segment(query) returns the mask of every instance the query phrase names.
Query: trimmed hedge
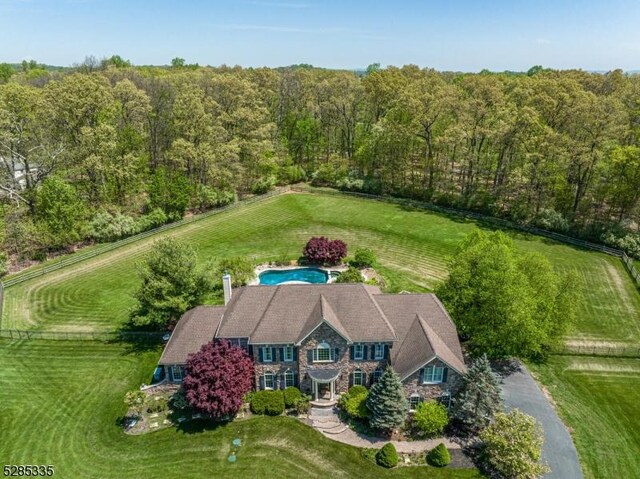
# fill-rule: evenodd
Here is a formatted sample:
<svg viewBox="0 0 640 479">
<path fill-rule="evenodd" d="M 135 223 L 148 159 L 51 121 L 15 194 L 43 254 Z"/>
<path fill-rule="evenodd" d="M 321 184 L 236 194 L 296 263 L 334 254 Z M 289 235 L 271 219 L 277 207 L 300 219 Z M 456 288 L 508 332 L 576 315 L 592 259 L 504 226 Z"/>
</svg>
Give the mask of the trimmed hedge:
<svg viewBox="0 0 640 479">
<path fill-rule="evenodd" d="M 376 457 L 376 462 L 381 466 L 388 468 L 392 468 L 398 465 L 398 455 L 395 446 L 391 443 L 387 443 L 377 452 Z"/>
<path fill-rule="evenodd" d="M 285 409 L 284 395 L 281 390 L 263 390 L 255 393 L 251 399 L 251 411 L 256 414 L 275 416 L 283 414 Z"/>
<path fill-rule="evenodd" d="M 447 465 L 451 462 L 451 457 L 449 451 L 443 443 L 439 443 L 435 448 L 428 452 L 426 458 L 426 462 L 431 465 L 437 467 L 443 467 Z"/>
<path fill-rule="evenodd" d="M 284 389 L 283 394 L 284 400 L 284 404 L 286 408 L 295 408 L 302 397 L 302 393 L 297 387 L 291 386 Z"/>
</svg>

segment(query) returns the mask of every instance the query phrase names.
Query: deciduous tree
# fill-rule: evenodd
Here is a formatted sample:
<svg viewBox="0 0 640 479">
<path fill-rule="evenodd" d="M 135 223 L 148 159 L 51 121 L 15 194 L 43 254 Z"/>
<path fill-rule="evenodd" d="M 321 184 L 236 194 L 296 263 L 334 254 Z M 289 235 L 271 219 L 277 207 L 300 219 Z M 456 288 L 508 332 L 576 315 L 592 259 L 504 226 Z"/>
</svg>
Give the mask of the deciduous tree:
<svg viewBox="0 0 640 479">
<path fill-rule="evenodd" d="M 209 415 L 216 419 L 221 419 L 234 416 L 242 406 L 244 395 L 252 389 L 254 375 L 253 362 L 249 355 L 244 349 L 230 345 L 227 340 L 218 340 L 206 344 L 196 353 L 190 356 L 185 367 L 185 377 L 182 384 L 188 401 L 192 407 Z"/>
<path fill-rule="evenodd" d="M 578 295 L 574 274 L 561 275 L 555 272 L 547 259 L 537 254 L 520 255 L 510 238 L 500 231 L 488 234 L 477 229 L 464 240 L 449 263 L 449 276 L 437 289 L 438 296 L 446 306 L 461 334 L 470 337 L 470 347 L 477 353 L 485 353 L 490 357 L 520 356 L 529 357 L 542 357 L 559 342 L 575 317 Z"/>
<path fill-rule="evenodd" d="M 139 276 L 141 280 L 141 285 L 134 295 L 138 303 L 131 313 L 131 319 L 135 325 L 152 327 L 158 329 L 163 329 L 179 319 L 181 315 L 189 309 L 201 303 L 204 296 L 212 291 L 213 286 L 212 279 L 206 270 L 197 267 L 196 254 L 192 247 L 171 238 L 166 238 L 156 242 L 139 267 Z"/>
<path fill-rule="evenodd" d="M 508 413 L 498 413 L 493 423 L 480 433 L 480 438 L 484 445 L 483 458 L 487 465 L 502 477 L 517 479 L 536 479 L 550 470 L 547 466 L 540 463 L 543 441 L 543 432 L 541 427 L 534 418 L 515 409 Z"/>
</svg>

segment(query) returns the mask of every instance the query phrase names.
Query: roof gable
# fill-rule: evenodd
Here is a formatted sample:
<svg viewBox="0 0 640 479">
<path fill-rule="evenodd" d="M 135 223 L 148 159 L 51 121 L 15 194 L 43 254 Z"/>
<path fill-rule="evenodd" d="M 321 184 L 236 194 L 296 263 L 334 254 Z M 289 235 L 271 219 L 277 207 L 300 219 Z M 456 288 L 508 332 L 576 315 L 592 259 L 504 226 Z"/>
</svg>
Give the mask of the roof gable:
<svg viewBox="0 0 640 479">
<path fill-rule="evenodd" d="M 333 310 L 325 297 L 321 294 L 316 306 L 313 310 L 300 335 L 295 344 L 299 345 L 316 330 L 323 324 L 327 325 L 342 337 L 349 343 L 352 342 L 346 330 Z"/>
</svg>

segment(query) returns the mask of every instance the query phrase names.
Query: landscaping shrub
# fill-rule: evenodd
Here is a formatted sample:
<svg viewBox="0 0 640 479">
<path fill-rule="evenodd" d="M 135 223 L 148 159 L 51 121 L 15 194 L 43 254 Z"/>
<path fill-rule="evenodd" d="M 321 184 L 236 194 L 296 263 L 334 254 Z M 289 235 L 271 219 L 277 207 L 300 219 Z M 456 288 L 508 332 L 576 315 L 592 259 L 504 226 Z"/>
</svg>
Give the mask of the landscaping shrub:
<svg viewBox="0 0 640 479">
<path fill-rule="evenodd" d="M 230 190 L 218 190 L 205 185 L 203 185 L 198 188 L 196 195 L 196 206 L 202 211 L 213 208 L 220 207 L 233 203 L 236 199 L 235 192 Z"/>
<path fill-rule="evenodd" d="M 172 408 L 180 410 L 188 409 L 189 405 L 188 401 L 187 401 L 184 389 L 181 388 L 173 394 L 170 400 L 170 404 Z"/>
<path fill-rule="evenodd" d="M 253 396 L 251 400 L 251 411 L 255 414 L 260 414 L 273 416 L 277 416 L 283 414 L 285 407 L 283 391 L 279 390 L 264 390 L 262 391 L 257 391 Z"/>
<path fill-rule="evenodd" d="M 340 240 L 331 240 L 325 237 L 312 237 L 308 242 L 304 248 L 303 253 L 308 262 L 318 264 L 334 265 L 339 263 L 347 254 L 347 244 Z"/>
<path fill-rule="evenodd" d="M 341 396 L 338 404 L 341 409 L 352 418 L 361 419 L 365 419 L 369 417 L 371 413 L 366 405 L 368 394 L 368 390 L 362 386 L 353 386 L 349 391 Z"/>
<path fill-rule="evenodd" d="M 143 391 L 137 390 L 133 390 L 126 393 L 124 400 L 125 404 L 133 411 L 136 416 L 140 416 L 145 402 L 147 397 Z"/>
<path fill-rule="evenodd" d="M 364 386 L 360 385 L 355 385 L 351 387 L 350 387 L 347 394 L 354 396 L 360 394 L 364 394 L 368 393 L 368 389 Z"/>
<path fill-rule="evenodd" d="M 286 388 L 283 392 L 284 402 L 286 408 L 291 408 L 295 407 L 298 402 L 302 397 L 301 391 L 296 387 L 291 386 Z"/>
<path fill-rule="evenodd" d="M 150 413 L 158 413 L 163 411 L 167 409 L 167 401 L 164 397 L 159 399 L 155 400 L 150 400 L 148 405 L 147 408 L 147 412 Z"/>
<path fill-rule="evenodd" d="M 562 233 L 566 233 L 570 227 L 569 221 L 560 213 L 551 208 L 547 209 L 542 209 L 533 221 L 534 225 L 545 230 L 556 231 Z"/>
<path fill-rule="evenodd" d="M 142 232 L 161 226 L 167 222 L 168 218 L 164 211 L 160 208 L 155 208 L 145 215 L 141 216 L 136 223 L 138 232 Z"/>
<path fill-rule="evenodd" d="M 359 248 L 355 250 L 354 258 L 350 261 L 350 265 L 357 268 L 364 268 L 376 266 L 375 265 L 377 261 L 375 254 L 372 249 L 364 248 Z"/>
<path fill-rule="evenodd" d="M 284 166 L 278 171 L 278 182 L 281 184 L 290 184 L 297 183 L 302 181 L 306 178 L 306 174 L 303 168 L 299 165 L 290 165 Z"/>
<path fill-rule="evenodd" d="M 347 176 L 348 177 L 343 177 L 336 180 L 335 184 L 336 188 L 346 191 L 362 191 L 364 186 L 364 180 L 351 177 Z"/>
<path fill-rule="evenodd" d="M 271 176 L 267 176 L 258 180 L 257 182 L 253 184 L 252 189 L 252 193 L 257 194 L 262 194 L 266 193 L 272 189 L 276 185 L 276 181 L 275 177 Z"/>
<path fill-rule="evenodd" d="M 297 401 L 295 405 L 296 412 L 299 414 L 307 414 L 309 411 L 311 406 L 310 401 L 310 396 L 306 395 L 302 395 Z"/>
<path fill-rule="evenodd" d="M 138 232 L 138 228 L 135 221 L 132 217 L 118 213 L 114 216 L 108 212 L 102 212 L 97 214 L 90 223 L 90 236 L 98 242 L 105 242 L 117 240 L 117 239 L 132 235 Z"/>
<path fill-rule="evenodd" d="M 526 478 L 536 478 L 548 472 L 549 468 L 540 462 L 543 440 L 543 432 L 541 427 L 534 418 L 515 409 L 507 413 L 496 413 L 495 421 L 482 431 L 479 436 L 483 444 L 484 449 L 481 458 L 487 467 L 501 477 Z"/>
<path fill-rule="evenodd" d="M 350 265 L 349 268 L 338 276 L 335 283 L 363 283 L 364 279 L 360 271 L 356 268 Z"/>
<path fill-rule="evenodd" d="M 435 401 L 427 401 L 419 404 L 413 416 L 412 420 L 414 429 L 418 432 L 419 435 L 431 437 L 441 435 L 449 420 L 446 407 Z"/>
<path fill-rule="evenodd" d="M 607 232 L 600 238 L 604 243 L 615 248 L 624 250 L 627 254 L 640 260 L 640 234 L 627 233 L 619 236 L 611 232 Z"/>
<path fill-rule="evenodd" d="M 451 457 L 449 451 L 443 443 L 439 443 L 435 448 L 428 452 L 426 459 L 427 463 L 433 466 L 438 467 L 443 467 L 447 465 L 451 462 Z"/>
<path fill-rule="evenodd" d="M 376 462 L 381 466 L 388 468 L 392 468 L 398 465 L 398 455 L 395 446 L 391 443 L 387 443 L 377 452 L 376 457 Z"/>
</svg>

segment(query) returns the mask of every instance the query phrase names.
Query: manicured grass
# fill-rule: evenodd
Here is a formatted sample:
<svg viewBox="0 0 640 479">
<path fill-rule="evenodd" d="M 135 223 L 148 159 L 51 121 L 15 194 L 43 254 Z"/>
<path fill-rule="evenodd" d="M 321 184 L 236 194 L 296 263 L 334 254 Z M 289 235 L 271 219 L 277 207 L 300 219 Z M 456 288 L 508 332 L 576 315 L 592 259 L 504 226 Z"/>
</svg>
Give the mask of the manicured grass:
<svg viewBox="0 0 640 479">
<path fill-rule="evenodd" d="M 372 200 L 333 196 L 304 194 L 288 194 L 227 212 L 185 226 L 168 233 L 196 246 L 202 262 L 233 255 L 249 255 L 257 261 L 273 260 L 285 255 L 293 259 L 300 255 L 302 247 L 310 236 L 323 234 L 344 239 L 352 250 L 359 246 L 371 247 L 377 252 L 381 265 L 380 270 L 389 281 L 392 290 L 426 291 L 446 275 L 446 258 L 454 253 L 456 245 L 479 224 L 475 222 Z M 3 327 L 77 331 L 98 331 L 115 329 L 126 320 L 129 308 L 134 304 L 132 293 L 136 286 L 135 263 L 141 259 L 154 240 L 146 239 L 98 257 L 7 289 Z M 574 269 L 578 274 L 585 296 L 579 307 L 578 323 L 572 338 L 578 341 L 640 342 L 640 296 L 620 261 L 616 258 L 556 243 L 543 238 L 511 232 L 518 246 L 524 251 L 538 251 L 551 259 L 559 270 Z"/>
<path fill-rule="evenodd" d="M 173 428 L 138 436 L 126 436 L 117 424 L 118 418 L 124 413 L 123 394 L 148 379 L 159 356 L 158 351 L 136 352 L 123 345 L 91 342 L 42 341 L 12 342 L 0 340 L 0 403 L 3 407 L 0 435 L 0 459 L 3 464 L 53 464 L 58 477 L 67 479 L 116 478 L 123 479 L 183 477 L 192 479 L 217 477 L 232 478 L 275 477 L 366 477 L 415 478 L 419 477 L 472 479 L 481 477 L 476 470 L 437 469 L 428 467 L 408 467 L 387 471 L 363 459 L 358 449 L 329 440 L 311 428 L 292 418 L 260 418 L 236 422 L 218 428 L 179 430 Z M 226 462 L 234 437 L 243 439 L 235 465 Z"/>
<path fill-rule="evenodd" d="M 551 358 L 546 365 L 531 367 L 551 393 L 564 420 L 571 428 L 573 439 L 579 454 L 584 474 L 587 479 L 620 478 L 640 477 L 640 359 L 624 359 L 557 356 Z"/>
</svg>

